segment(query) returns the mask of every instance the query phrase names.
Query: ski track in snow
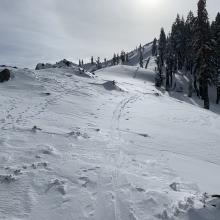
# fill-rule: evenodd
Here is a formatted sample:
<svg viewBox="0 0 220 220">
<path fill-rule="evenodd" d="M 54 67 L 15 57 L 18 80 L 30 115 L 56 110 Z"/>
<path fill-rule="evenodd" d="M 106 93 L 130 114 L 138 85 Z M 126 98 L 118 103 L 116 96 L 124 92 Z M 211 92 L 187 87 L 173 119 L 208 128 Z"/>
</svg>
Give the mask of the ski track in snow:
<svg viewBox="0 0 220 220">
<path fill-rule="evenodd" d="M 151 73 L 136 67 L 120 66 L 97 71 L 98 79 L 82 78 L 65 69 L 55 69 L 27 72 L 19 70 L 14 79 L 0 88 L 2 93 L 0 111 L 1 115 L 0 160 L 0 219 L 15 220 L 61 219 L 70 220 L 154 220 L 162 219 L 173 220 L 198 220 L 189 218 L 187 213 L 192 208 L 202 209 L 203 204 L 200 200 L 204 191 L 200 190 L 197 181 L 181 178 L 172 163 L 183 160 L 189 161 L 185 156 L 190 158 L 190 163 L 202 163 L 209 168 L 209 162 L 219 168 L 218 152 L 209 152 L 209 148 L 204 144 L 201 152 L 192 146 L 193 154 L 181 141 L 187 141 L 189 133 L 187 129 L 191 126 L 194 133 L 203 132 L 208 126 L 214 128 L 212 133 L 208 133 L 208 141 L 214 140 L 210 146 L 217 150 L 218 136 L 215 136 L 214 129 L 219 129 L 218 124 L 213 120 L 219 120 L 219 116 L 179 102 L 162 94 L 154 88 Z M 102 83 L 106 81 L 116 80 L 117 87 L 122 88 L 124 92 L 114 91 L 109 91 L 95 85 L 97 81 Z M 164 128 L 166 122 L 170 126 L 180 140 L 176 141 L 171 138 L 171 133 Z M 184 106 L 192 115 L 185 115 L 180 111 Z M 183 124 L 183 132 L 178 129 L 177 124 Z M 32 127 L 36 125 L 40 129 L 33 132 Z M 20 76 L 24 81 L 18 81 Z M 192 142 L 198 141 L 192 137 Z M 175 154 L 170 157 L 169 153 Z M 201 126 L 201 130 L 196 129 Z"/>
</svg>

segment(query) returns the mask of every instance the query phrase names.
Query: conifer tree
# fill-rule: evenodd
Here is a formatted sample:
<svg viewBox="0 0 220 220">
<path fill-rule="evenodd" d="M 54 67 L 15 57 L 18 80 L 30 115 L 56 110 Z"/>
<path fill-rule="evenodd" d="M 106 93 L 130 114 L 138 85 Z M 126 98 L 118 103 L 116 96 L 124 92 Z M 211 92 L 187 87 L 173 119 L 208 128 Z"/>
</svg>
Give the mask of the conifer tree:
<svg viewBox="0 0 220 220">
<path fill-rule="evenodd" d="M 185 25 L 185 35 L 186 33 L 185 39 L 186 37 L 185 46 L 185 52 L 186 58 L 185 63 L 187 72 L 188 71 L 190 71 L 191 74 L 193 74 L 193 70 L 194 56 L 194 51 L 191 49 L 193 48 L 194 32 L 195 19 L 194 15 L 192 11 L 190 11 L 187 17 Z"/>
<path fill-rule="evenodd" d="M 210 107 L 208 89 L 208 87 L 211 82 L 212 78 L 212 74 L 214 70 L 213 61 L 212 57 L 213 53 L 210 37 L 210 27 L 208 17 L 208 13 L 206 9 L 206 0 L 199 0 L 198 5 L 198 15 L 196 20 L 195 33 L 195 37 L 194 48 L 196 52 L 196 73 L 199 79 L 200 93 L 200 95 L 204 101 L 204 107 L 205 109 L 209 109 Z"/>
<path fill-rule="evenodd" d="M 194 88 L 197 94 L 198 97 L 199 95 L 199 94 L 197 86 L 197 78 L 195 73 L 194 75 L 194 60 L 195 54 L 193 48 L 194 33 L 195 23 L 195 19 L 194 15 L 192 11 L 191 10 L 188 14 L 185 25 L 186 42 L 185 47 L 185 68 L 188 72 L 189 81 L 188 90 L 188 96 L 191 97 L 192 97 L 193 90 L 193 86 L 194 84 Z"/>
<path fill-rule="evenodd" d="M 92 55 L 91 59 L 91 63 L 93 66 L 94 62 L 94 59 Z"/>
<path fill-rule="evenodd" d="M 97 69 L 101 69 L 102 68 L 100 60 L 100 57 L 98 57 L 96 61 L 96 63 Z"/>
<path fill-rule="evenodd" d="M 173 49 L 176 57 L 177 67 L 178 69 L 182 69 L 184 65 L 186 55 L 185 53 L 186 35 L 185 31 L 186 31 L 185 27 L 185 23 L 184 18 L 180 19 L 179 13 L 178 15 L 177 13 L 177 17 L 175 21 L 172 26 L 172 33 L 171 31 L 172 43 Z"/>
<path fill-rule="evenodd" d="M 116 65 L 117 61 L 117 58 L 115 53 L 113 56 L 113 61 L 112 59 L 113 65 Z"/>
<path fill-rule="evenodd" d="M 162 66 L 164 66 L 164 62 L 166 50 L 166 37 L 165 33 L 164 28 L 161 28 L 159 43 L 158 49 L 159 51 L 159 55 L 160 61 Z"/>
<path fill-rule="evenodd" d="M 140 43 L 139 47 L 139 51 L 140 53 L 142 49 L 142 45 Z"/>
<path fill-rule="evenodd" d="M 157 54 L 157 39 L 155 38 L 153 42 L 152 49 L 152 56 L 156 56 Z"/>
<path fill-rule="evenodd" d="M 217 93 L 216 104 L 219 104 L 220 98 L 220 13 L 218 13 L 216 17 L 214 22 L 212 24 L 212 28 L 211 28 L 213 39 L 214 37 L 215 43 L 215 69 L 215 84 L 217 89 Z"/>
<path fill-rule="evenodd" d="M 126 59 L 125 55 L 126 56 L 124 51 L 121 51 L 121 56 L 120 57 L 123 64 L 125 61 L 125 57 Z"/>
<path fill-rule="evenodd" d="M 116 61 L 117 59 L 117 64 L 119 64 L 120 60 L 119 54 L 117 54 Z"/>
<path fill-rule="evenodd" d="M 173 75 L 174 65 L 174 61 L 175 59 L 173 50 L 172 45 L 172 40 L 170 34 L 168 38 L 167 37 L 166 52 L 166 57 L 165 55 L 166 61 L 166 90 L 168 91 L 171 86 L 172 88 L 173 80 Z"/>
<path fill-rule="evenodd" d="M 143 53 L 141 49 L 139 53 L 140 54 L 139 57 L 139 63 L 141 68 L 143 68 Z"/>
<path fill-rule="evenodd" d="M 129 62 L 129 55 L 130 54 L 126 53 L 126 62 Z"/>
</svg>

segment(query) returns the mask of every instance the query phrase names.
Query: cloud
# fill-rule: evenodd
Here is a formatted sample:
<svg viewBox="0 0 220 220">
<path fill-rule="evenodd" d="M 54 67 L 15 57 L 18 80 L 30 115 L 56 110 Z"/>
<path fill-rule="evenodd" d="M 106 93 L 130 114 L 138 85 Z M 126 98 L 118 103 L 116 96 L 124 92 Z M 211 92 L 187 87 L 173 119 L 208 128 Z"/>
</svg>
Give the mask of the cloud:
<svg viewBox="0 0 220 220">
<path fill-rule="evenodd" d="M 67 58 L 77 62 L 78 58 L 89 58 L 90 56 L 111 57 L 114 52 L 119 52 L 123 49 L 128 50 L 132 49 L 140 43 L 146 43 L 152 40 L 159 32 L 161 25 L 168 31 L 177 13 L 186 15 L 190 8 L 196 11 L 197 0 L 171 0 L 161 1 L 160 6 L 153 9 L 149 7 L 138 4 L 139 0 L 37 0 L 1 0 L 0 15 L 0 34 L 1 38 L 0 43 L 0 64 L 9 64 L 13 65 L 34 67 L 39 62 L 54 62 L 63 58 Z M 219 0 L 209 0 L 208 5 L 213 17 L 216 15 L 216 6 L 219 5 Z"/>
</svg>

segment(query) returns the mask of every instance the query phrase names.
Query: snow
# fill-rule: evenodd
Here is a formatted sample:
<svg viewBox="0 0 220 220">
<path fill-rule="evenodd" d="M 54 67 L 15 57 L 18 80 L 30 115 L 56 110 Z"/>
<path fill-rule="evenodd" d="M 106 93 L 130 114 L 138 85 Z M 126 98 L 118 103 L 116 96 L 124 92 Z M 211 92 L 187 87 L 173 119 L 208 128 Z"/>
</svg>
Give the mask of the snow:
<svg viewBox="0 0 220 220">
<path fill-rule="evenodd" d="M 154 86 L 154 64 L 150 61 L 148 69 L 142 69 L 137 66 L 126 66 L 120 65 L 96 71 L 95 75 L 85 72 L 88 76 L 81 75 L 79 69 L 75 67 L 67 67 L 43 69 L 38 71 L 23 69 L 12 69 L 14 78 L 0 85 L 0 208 L 0 219 L 15 220 L 58 220 L 62 219 L 69 220 L 156 220 L 160 219 L 177 220 L 218 220 L 220 215 L 219 204 L 219 199 L 213 200 L 210 195 L 219 193 L 220 179 L 218 175 L 220 163 L 219 133 L 220 129 L 220 119 L 218 114 L 187 103 L 179 100 L 162 91 L 157 90 Z M 205 191 L 208 198 L 204 209 Z M 214 202 L 216 207 L 212 206 Z"/>
</svg>

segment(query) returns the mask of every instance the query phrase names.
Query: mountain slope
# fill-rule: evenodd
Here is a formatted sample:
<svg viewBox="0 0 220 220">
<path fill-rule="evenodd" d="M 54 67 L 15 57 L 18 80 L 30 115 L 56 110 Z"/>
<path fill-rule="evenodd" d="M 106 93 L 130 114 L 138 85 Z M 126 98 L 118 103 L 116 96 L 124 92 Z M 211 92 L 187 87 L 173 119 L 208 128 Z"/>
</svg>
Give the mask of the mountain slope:
<svg viewBox="0 0 220 220">
<path fill-rule="evenodd" d="M 219 115 L 182 102 L 172 98 L 154 88 L 154 72 L 136 67 L 119 65 L 97 71 L 94 76 L 85 77 L 79 73 L 78 68 L 52 68 L 38 71 L 22 70 L 13 70 L 14 78 L 10 81 L 0 85 L 0 113 L 1 117 L 0 162 L 0 219 L 21 219 L 36 220 L 40 219 L 103 220 L 129 220 L 183 219 L 198 220 L 202 214 L 205 220 L 216 219 L 220 214 L 220 210 L 213 207 L 207 201 L 207 208 L 203 208 L 204 191 L 210 194 L 220 194 L 219 186 L 220 182 L 218 175 L 220 163 L 219 137 L 220 125 Z M 218 205 L 218 201 L 211 201 Z"/>
</svg>

